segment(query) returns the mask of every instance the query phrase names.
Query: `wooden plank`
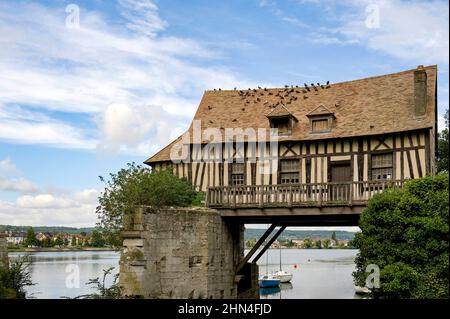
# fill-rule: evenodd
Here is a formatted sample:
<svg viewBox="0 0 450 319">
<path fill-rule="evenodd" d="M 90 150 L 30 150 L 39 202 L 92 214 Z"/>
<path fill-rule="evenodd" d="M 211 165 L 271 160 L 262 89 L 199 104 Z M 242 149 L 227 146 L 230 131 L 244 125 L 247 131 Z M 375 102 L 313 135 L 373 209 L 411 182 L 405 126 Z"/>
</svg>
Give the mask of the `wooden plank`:
<svg viewBox="0 0 450 319">
<path fill-rule="evenodd" d="M 431 152 L 430 145 L 430 136 L 429 131 L 425 131 L 424 133 L 425 143 L 425 167 L 426 175 L 430 175 L 431 173 L 431 167 L 430 162 L 431 158 L 430 156 Z"/>
<path fill-rule="evenodd" d="M 268 236 L 272 233 L 276 226 L 276 224 L 272 224 L 261 237 L 249 252 L 245 257 L 241 260 L 236 269 L 236 274 L 239 273 L 239 272 L 248 261 L 264 242 Z"/>
</svg>

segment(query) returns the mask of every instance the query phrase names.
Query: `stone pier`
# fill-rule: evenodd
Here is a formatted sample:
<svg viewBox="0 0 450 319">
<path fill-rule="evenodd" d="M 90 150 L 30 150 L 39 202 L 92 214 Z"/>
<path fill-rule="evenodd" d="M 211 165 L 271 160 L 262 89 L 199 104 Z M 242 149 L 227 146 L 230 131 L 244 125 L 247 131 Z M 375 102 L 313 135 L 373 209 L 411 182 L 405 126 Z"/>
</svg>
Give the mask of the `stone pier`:
<svg viewBox="0 0 450 319">
<path fill-rule="evenodd" d="M 0 234 L 0 268 L 4 268 L 9 267 L 9 263 L 7 245 L 6 236 L 2 234 Z"/>
<path fill-rule="evenodd" d="M 242 224 L 231 223 L 223 220 L 217 211 L 203 208 L 175 208 L 157 209 L 149 207 L 139 207 L 134 214 L 127 215 L 124 221 L 123 242 L 123 250 L 120 262 L 120 272 L 119 283 L 122 287 L 125 295 L 129 297 L 150 298 L 193 298 L 197 299 L 208 298 L 238 298 L 238 283 L 243 276 L 236 276 L 235 270 L 244 253 L 244 228 Z"/>
</svg>

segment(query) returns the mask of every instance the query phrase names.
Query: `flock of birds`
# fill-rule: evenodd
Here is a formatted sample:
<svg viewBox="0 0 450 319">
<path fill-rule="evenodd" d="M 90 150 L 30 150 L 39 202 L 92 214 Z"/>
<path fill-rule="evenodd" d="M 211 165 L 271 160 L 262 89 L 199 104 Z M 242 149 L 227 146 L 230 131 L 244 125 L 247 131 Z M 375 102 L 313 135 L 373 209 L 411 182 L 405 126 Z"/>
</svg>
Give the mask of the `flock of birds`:
<svg viewBox="0 0 450 319">
<path fill-rule="evenodd" d="M 297 86 L 299 85 L 293 86 L 285 85 L 284 89 L 280 89 L 274 93 L 274 90 L 260 87 L 252 89 L 248 87 L 248 90 L 237 90 L 236 86 L 233 91 L 237 91 L 242 100 L 245 100 L 243 108 L 242 106 L 242 111 L 245 111 L 245 106 L 249 106 L 252 102 L 255 103 L 259 103 L 264 99 L 264 96 L 271 96 L 272 101 L 274 97 L 278 101 L 274 103 L 270 103 L 270 102 L 266 100 L 262 103 L 272 109 L 280 105 L 286 106 L 299 99 L 299 93 L 303 99 L 308 99 L 308 93 L 312 93 L 317 92 L 321 89 L 326 89 L 330 88 L 330 81 L 327 81 L 326 84 L 312 83 L 309 85 L 305 83 L 303 87 Z M 220 87 L 218 90 L 214 89 L 214 91 L 221 91 Z M 209 110 L 213 107 L 208 106 Z"/>
</svg>

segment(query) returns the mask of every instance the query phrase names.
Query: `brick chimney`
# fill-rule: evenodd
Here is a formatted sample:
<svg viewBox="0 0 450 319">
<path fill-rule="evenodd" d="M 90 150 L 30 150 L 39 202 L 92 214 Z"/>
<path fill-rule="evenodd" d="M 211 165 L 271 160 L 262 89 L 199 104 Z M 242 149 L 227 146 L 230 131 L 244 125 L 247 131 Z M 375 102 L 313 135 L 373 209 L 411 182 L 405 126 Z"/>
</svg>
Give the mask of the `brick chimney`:
<svg viewBox="0 0 450 319">
<path fill-rule="evenodd" d="M 423 65 L 419 65 L 414 72 L 414 115 L 417 117 L 424 116 L 426 112 L 427 104 L 427 74 L 425 69 Z"/>
</svg>

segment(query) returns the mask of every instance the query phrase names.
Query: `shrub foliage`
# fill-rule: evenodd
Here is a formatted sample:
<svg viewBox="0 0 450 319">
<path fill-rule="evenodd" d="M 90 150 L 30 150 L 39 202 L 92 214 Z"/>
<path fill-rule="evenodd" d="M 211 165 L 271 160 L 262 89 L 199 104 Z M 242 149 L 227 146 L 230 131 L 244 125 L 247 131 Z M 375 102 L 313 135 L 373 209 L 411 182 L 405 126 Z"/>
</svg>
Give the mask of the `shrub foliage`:
<svg viewBox="0 0 450 319">
<path fill-rule="evenodd" d="M 360 218 L 360 227 L 362 231 L 356 235 L 353 244 L 360 250 L 356 260 L 356 270 L 353 275 L 356 283 L 363 287 L 367 276 L 366 267 L 370 264 L 377 264 L 380 269 L 380 288 L 372 290 L 373 297 L 378 298 L 449 298 L 449 292 L 449 211 L 448 188 L 449 178 L 447 173 L 409 181 L 402 190 L 389 190 L 372 198 Z"/>
</svg>

